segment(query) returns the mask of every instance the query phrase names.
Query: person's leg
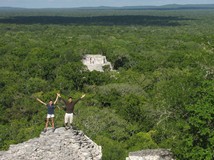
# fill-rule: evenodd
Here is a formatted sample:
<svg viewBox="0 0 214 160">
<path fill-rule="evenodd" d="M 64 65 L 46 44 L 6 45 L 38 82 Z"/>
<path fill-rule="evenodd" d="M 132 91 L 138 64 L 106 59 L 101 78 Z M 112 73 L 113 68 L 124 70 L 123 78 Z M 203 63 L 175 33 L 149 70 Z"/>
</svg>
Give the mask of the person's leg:
<svg viewBox="0 0 214 160">
<path fill-rule="evenodd" d="M 69 114 L 65 113 L 64 121 L 65 129 L 67 127 L 68 121 L 68 115 Z"/>
<path fill-rule="evenodd" d="M 52 117 L 51 120 L 52 124 L 52 128 L 54 128 L 54 117 Z"/>
<path fill-rule="evenodd" d="M 45 128 L 47 129 L 48 128 L 49 118 L 47 118 Z"/>
<path fill-rule="evenodd" d="M 56 131 L 55 130 L 54 118 L 54 114 L 52 115 L 51 116 L 52 128 L 52 132 Z"/>
<path fill-rule="evenodd" d="M 70 128 L 73 122 L 73 113 L 71 113 L 69 117 L 70 121 L 69 122 L 69 126 Z"/>
<path fill-rule="evenodd" d="M 48 127 L 49 119 L 47 115 L 46 122 L 44 132 L 46 132 Z"/>
</svg>

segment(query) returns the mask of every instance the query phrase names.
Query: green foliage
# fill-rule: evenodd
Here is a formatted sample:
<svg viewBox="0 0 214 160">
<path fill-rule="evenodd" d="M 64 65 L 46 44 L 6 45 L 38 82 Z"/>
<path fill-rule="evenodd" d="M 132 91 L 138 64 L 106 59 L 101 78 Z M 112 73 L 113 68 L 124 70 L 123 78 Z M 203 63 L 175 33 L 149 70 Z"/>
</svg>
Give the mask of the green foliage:
<svg viewBox="0 0 214 160">
<path fill-rule="evenodd" d="M 1 129 L 0 136 L 0 145 L 1 149 L 7 149 L 8 148 L 8 144 L 6 142 L 7 137 L 8 139 L 9 134 L 8 130 L 9 126 L 5 125 L 0 125 L 0 131 Z M 10 142 L 9 144 L 11 144 Z"/>
<path fill-rule="evenodd" d="M 187 118 L 186 116 L 188 126 L 184 128 L 183 127 L 184 134 L 182 137 L 182 144 L 184 147 L 180 150 L 178 150 L 179 157 L 186 159 L 195 159 L 200 160 L 205 159 L 210 160 L 208 159 L 213 159 L 214 151 L 213 145 L 214 143 L 214 130 L 213 125 L 214 121 L 213 116 L 214 116 L 213 95 L 214 97 L 213 87 L 214 87 L 213 83 L 208 81 L 204 83 L 202 88 L 197 89 L 197 102 L 194 104 L 186 107 L 186 111 L 188 115 Z"/>
<path fill-rule="evenodd" d="M 153 134 L 155 134 L 155 132 L 151 130 L 151 131 L 146 133 L 142 132 L 140 132 L 132 136 L 127 142 L 127 147 L 130 152 L 137 151 L 145 149 L 153 149 L 158 148 L 158 146 L 154 141 L 152 137 Z"/>
<path fill-rule="evenodd" d="M 77 118 L 74 119 L 74 122 L 77 126 L 83 130 L 85 130 L 88 135 L 93 138 L 99 135 L 104 135 L 114 140 L 121 141 L 128 139 L 129 135 L 130 124 L 115 113 L 114 110 L 106 109 L 101 109 L 94 107 L 86 107 L 88 108 L 78 107 L 76 113 Z"/>
<path fill-rule="evenodd" d="M 30 78 L 29 79 L 26 84 L 23 84 L 23 88 L 26 90 L 26 94 L 33 93 L 40 91 L 46 90 L 47 83 L 48 82 L 42 79 L 37 77 L 33 78 L 32 77 Z"/>
<path fill-rule="evenodd" d="M 34 125 L 30 125 L 33 123 L 27 121 L 25 118 L 21 118 L 23 119 L 15 120 L 10 121 L 10 126 L 8 125 L 1 125 L 0 127 L 1 131 L 2 131 L 0 135 L 1 141 L 1 143 L 0 144 L 2 149 L 8 149 L 9 145 L 11 144 L 15 144 L 23 142 L 33 137 L 35 137 L 39 135 L 40 134 L 41 126 L 33 124 Z"/>
<path fill-rule="evenodd" d="M 214 61 L 213 57 L 214 39 L 213 28 L 214 18 L 213 10 L 198 10 L 166 11 L 152 10 L 68 10 L 61 12 L 46 10 L 34 11 L 30 10 L 23 12 L 19 10 L 13 11 L 1 12 L 0 19 L 0 76 L 0 149 L 7 149 L 10 144 L 18 143 L 37 136 L 43 128 L 46 114 L 46 108 L 35 100 L 36 96 L 48 103 L 50 99 L 54 100 L 58 91 L 66 97 L 71 95 L 78 99 L 84 92 L 87 96 L 78 103 L 75 109 L 74 125 L 83 131 L 94 140 L 103 147 L 103 159 L 123 159 L 127 156 L 129 151 L 139 150 L 149 148 L 169 148 L 175 153 L 177 159 L 202 159 L 211 160 L 213 155 L 214 138 L 213 131 L 213 99 Z M 85 54 L 102 54 L 110 61 L 116 71 L 110 72 L 108 66 L 104 67 L 105 72 L 89 71 L 80 61 Z M 55 120 L 57 126 L 63 126 L 64 112 L 62 108 L 64 104 L 60 102 L 57 104 Z"/>
<path fill-rule="evenodd" d="M 121 160 L 125 159 L 128 154 L 125 152 L 124 147 L 121 143 L 118 142 L 104 136 L 97 136 L 95 140 L 97 144 L 102 146 L 102 151 L 103 155 L 102 159 L 105 160 L 113 160 L 118 159 L 116 160 Z"/>
</svg>

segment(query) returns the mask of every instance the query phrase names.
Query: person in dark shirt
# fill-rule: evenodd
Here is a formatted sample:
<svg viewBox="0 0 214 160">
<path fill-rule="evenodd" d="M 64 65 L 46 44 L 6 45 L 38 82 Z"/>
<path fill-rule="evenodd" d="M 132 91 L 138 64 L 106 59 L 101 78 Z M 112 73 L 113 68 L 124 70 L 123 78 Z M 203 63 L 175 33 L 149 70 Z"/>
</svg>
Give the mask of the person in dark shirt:
<svg viewBox="0 0 214 160">
<path fill-rule="evenodd" d="M 61 97 L 60 93 L 59 96 L 63 101 L 65 104 L 65 113 L 66 111 L 64 118 L 64 124 L 66 129 L 69 129 L 70 128 L 73 121 L 73 117 L 74 109 L 75 104 L 80 100 L 85 97 L 85 94 L 82 95 L 81 98 L 80 98 L 76 100 L 74 102 L 72 97 L 69 97 L 67 101 Z"/>
<path fill-rule="evenodd" d="M 53 133 L 55 129 L 54 124 L 54 112 L 55 106 L 54 106 L 56 103 L 58 99 L 59 95 L 58 92 L 56 98 L 54 102 L 51 100 L 47 103 L 44 102 L 38 98 L 37 97 L 37 101 L 38 101 L 46 106 L 47 106 L 47 118 L 45 126 L 44 132 L 46 132 L 48 127 L 49 119 L 51 119 L 51 120 L 53 131 Z"/>
</svg>

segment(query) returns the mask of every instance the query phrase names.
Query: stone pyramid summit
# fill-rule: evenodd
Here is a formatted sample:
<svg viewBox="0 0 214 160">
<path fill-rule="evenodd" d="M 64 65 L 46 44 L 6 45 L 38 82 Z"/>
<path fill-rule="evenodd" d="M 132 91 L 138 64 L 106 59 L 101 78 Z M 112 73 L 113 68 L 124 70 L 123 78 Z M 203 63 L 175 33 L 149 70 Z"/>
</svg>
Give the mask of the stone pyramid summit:
<svg viewBox="0 0 214 160">
<path fill-rule="evenodd" d="M 39 137 L 37 138 L 31 139 L 25 142 L 19 144 L 13 145 L 11 145 L 8 151 L 1 151 L 0 154 L 0 159 L 3 160 L 13 160 L 11 159 L 18 160 L 100 160 L 102 159 L 102 155 L 101 146 L 99 146 L 95 143 L 89 138 L 81 131 L 72 129 L 66 130 L 62 127 L 61 128 L 57 128 L 53 133 L 51 129 L 50 129 L 45 133 L 41 133 Z"/>
<path fill-rule="evenodd" d="M 103 68 L 105 66 L 109 66 L 110 71 L 111 70 L 113 69 L 111 63 L 107 61 L 106 56 L 98 55 L 93 55 L 87 54 L 89 55 L 85 55 L 82 61 L 84 65 L 86 65 L 89 71 L 93 71 L 94 70 L 102 72 L 104 71 Z"/>
</svg>

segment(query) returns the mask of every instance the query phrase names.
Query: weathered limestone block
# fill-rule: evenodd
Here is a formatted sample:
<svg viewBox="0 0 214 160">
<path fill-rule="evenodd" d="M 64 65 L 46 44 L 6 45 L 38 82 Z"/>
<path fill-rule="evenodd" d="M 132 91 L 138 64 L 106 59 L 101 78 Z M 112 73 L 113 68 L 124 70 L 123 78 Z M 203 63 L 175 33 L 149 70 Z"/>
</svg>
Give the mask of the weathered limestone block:
<svg viewBox="0 0 214 160">
<path fill-rule="evenodd" d="M 131 152 L 129 153 L 129 157 L 126 158 L 126 160 L 175 160 L 173 159 L 173 155 L 169 150 L 163 149 L 146 149 L 148 150 L 144 150 L 135 152 Z"/>
</svg>

